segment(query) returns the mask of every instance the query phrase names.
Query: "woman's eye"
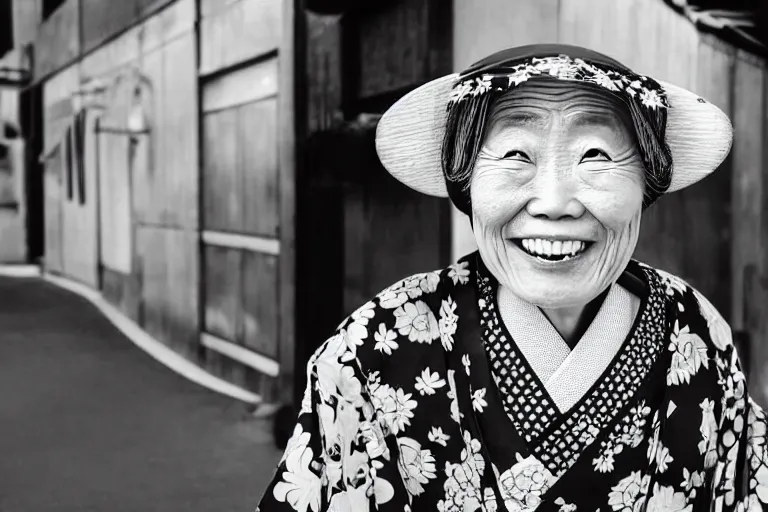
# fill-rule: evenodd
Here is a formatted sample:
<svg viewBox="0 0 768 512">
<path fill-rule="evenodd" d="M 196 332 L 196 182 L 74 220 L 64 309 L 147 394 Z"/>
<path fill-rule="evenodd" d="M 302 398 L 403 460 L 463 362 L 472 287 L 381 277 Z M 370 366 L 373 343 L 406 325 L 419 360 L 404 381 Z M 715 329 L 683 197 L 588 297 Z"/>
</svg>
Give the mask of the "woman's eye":
<svg viewBox="0 0 768 512">
<path fill-rule="evenodd" d="M 508 159 L 519 160 L 527 162 L 530 162 L 530 158 L 523 152 L 518 150 L 511 150 L 504 153 L 503 159 Z"/>
<path fill-rule="evenodd" d="M 595 148 L 590 148 L 584 155 L 581 162 L 588 161 L 611 161 L 610 157 L 603 151 L 599 149 Z"/>
</svg>

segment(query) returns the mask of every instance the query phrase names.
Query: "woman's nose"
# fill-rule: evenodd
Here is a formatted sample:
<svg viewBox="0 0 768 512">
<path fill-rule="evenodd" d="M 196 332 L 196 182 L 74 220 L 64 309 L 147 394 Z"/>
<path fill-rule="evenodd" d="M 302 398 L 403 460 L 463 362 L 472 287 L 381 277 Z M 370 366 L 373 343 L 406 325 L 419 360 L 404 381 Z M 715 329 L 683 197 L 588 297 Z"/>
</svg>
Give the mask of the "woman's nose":
<svg viewBox="0 0 768 512">
<path fill-rule="evenodd" d="M 526 209 L 531 216 L 543 219 L 556 220 L 564 218 L 578 218 L 584 213 L 585 207 L 576 197 L 577 187 L 573 177 L 567 173 L 559 172 L 555 169 L 539 169 L 531 184 L 532 195 L 527 205 Z"/>
</svg>

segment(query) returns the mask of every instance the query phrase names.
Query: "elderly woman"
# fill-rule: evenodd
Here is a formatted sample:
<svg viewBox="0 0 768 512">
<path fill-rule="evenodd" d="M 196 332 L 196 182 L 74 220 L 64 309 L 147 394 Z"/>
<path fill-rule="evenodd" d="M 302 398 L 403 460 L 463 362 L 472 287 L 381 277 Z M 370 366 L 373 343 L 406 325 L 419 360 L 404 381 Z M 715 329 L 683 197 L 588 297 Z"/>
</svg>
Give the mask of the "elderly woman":
<svg viewBox="0 0 768 512">
<path fill-rule="evenodd" d="M 768 508 L 768 460 L 765 413 L 748 397 L 728 326 L 708 301 L 681 279 L 632 260 L 643 211 L 664 194 L 679 190 L 703 178 L 721 163 L 731 147 L 731 126 L 723 112 L 689 91 L 636 74 L 611 58 L 585 49 L 561 45 L 539 45 L 510 49 L 488 57 L 461 74 L 436 79 L 405 96 L 384 115 L 377 131 L 377 149 L 384 166 L 402 182 L 424 193 L 447 197 L 470 218 L 479 250 L 444 270 L 411 276 L 385 290 L 347 318 L 309 361 L 307 387 L 295 432 L 260 505 L 260 511 L 552 511 L 643 511 L 760 510 Z"/>
</svg>

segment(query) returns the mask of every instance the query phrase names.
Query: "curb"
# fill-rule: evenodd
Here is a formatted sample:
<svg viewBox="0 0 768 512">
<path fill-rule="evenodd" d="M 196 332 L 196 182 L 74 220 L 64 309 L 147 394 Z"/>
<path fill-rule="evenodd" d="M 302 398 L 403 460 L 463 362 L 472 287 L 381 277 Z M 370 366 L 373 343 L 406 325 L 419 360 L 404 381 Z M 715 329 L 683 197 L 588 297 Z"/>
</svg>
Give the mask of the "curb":
<svg viewBox="0 0 768 512">
<path fill-rule="evenodd" d="M 134 344 L 169 369 L 191 381 L 210 390 L 253 405 L 260 405 L 264 402 L 260 396 L 213 375 L 180 355 L 148 334 L 138 325 L 105 300 L 99 292 L 83 284 L 68 278 L 51 274 L 34 265 L 0 265 L 0 276 L 23 278 L 38 278 L 83 297 L 94 305 L 116 328 Z"/>
</svg>

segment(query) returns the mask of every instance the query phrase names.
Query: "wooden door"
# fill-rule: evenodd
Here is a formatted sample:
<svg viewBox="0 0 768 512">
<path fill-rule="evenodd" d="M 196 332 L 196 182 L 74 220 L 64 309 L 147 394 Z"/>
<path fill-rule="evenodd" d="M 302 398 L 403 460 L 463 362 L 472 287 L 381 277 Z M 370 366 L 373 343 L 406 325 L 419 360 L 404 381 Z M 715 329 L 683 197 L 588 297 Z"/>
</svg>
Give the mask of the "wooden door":
<svg viewBox="0 0 768 512">
<path fill-rule="evenodd" d="M 278 86 L 278 61 L 275 57 L 226 74 L 203 86 L 203 156 L 202 160 L 204 320 L 202 344 L 219 356 L 216 370 L 231 380 L 255 390 L 269 400 L 276 392 L 275 379 L 280 373 L 280 316 L 289 313 L 280 310 L 280 269 L 282 257 L 280 206 L 281 192 L 278 138 L 279 117 Z"/>
</svg>

